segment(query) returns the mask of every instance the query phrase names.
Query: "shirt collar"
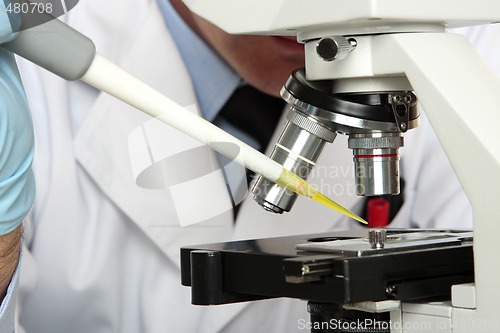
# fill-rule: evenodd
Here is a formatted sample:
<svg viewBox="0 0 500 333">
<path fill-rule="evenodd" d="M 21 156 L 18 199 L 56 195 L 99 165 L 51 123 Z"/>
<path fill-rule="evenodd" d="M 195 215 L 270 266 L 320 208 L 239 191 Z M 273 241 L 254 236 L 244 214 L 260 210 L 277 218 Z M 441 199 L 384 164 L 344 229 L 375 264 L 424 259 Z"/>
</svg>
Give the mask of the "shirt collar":
<svg viewBox="0 0 500 333">
<path fill-rule="evenodd" d="M 237 87 L 241 84 L 242 80 L 227 63 L 214 52 L 183 20 L 178 14 L 171 4 L 169 0 L 158 0 L 158 4 L 163 16 L 166 25 L 172 35 L 178 49 L 184 61 L 191 78 L 198 101 L 201 113 L 204 118 L 211 121 L 215 118 L 219 111 Z"/>
</svg>

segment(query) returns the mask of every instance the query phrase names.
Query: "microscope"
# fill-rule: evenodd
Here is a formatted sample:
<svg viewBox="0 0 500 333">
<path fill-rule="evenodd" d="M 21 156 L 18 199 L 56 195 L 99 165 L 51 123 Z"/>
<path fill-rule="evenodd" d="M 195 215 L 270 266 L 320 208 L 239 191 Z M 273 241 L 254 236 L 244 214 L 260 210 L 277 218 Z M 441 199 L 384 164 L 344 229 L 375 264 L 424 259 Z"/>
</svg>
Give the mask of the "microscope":
<svg viewBox="0 0 500 333">
<path fill-rule="evenodd" d="M 412 332 L 413 323 L 431 323 L 426 332 L 489 332 L 500 331 L 496 305 L 500 297 L 500 266 L 496 261 L 496 234 L 500 234 L 500 207 L 495 200 L 500 183 L 500 149 L 496 139 L 500 113 L 495 97 L 500 91 L 500 81 L 481 61 L 464 37 L 446 32 L 448 28 L 500 22 L 500 2 L 493 0 L 461 1 L 335 0 L 323 1 L 277 0 L 268 2 L 223 0 L 202 1 L 185 0 L 189 8 L 230 33 L 251 34 L 296 35 L 298 41 L 305 45 L 306 66 L 292 73 L 280 93 L 290 106 L 285 116 L 286 124 L 272 152 L 272 158 L 305 179 L 312 169 L 322 150 L 339 135 L 348 135 L 348 148 L 353 150 L 357 195 L 368 196 L 399 193 L 399 150 L 404 144 L 404 133 L 419 125 L 418 101 L 422 105 L 461 182 L 473 208 L 473 232 L 461 230 L 404 230 L 376 229 L 263 239 L 186 247 L 181 249 L 182 283 L 191 287 L 193 304 L 213 305 L 278 297 L 289 297 L 308 300 L 312 332 L 349 332 L 349 323 L 364 318 L 375 322 L 392 324 L 367 327 L 364 332 Z M 291 211 L 297 196 L 264 178 L 259 178 L 252 189 L 257 203 L 270 212 L 281 213 Z M 323 328 L 333 318 L 346 326 Z"/>
</svg>

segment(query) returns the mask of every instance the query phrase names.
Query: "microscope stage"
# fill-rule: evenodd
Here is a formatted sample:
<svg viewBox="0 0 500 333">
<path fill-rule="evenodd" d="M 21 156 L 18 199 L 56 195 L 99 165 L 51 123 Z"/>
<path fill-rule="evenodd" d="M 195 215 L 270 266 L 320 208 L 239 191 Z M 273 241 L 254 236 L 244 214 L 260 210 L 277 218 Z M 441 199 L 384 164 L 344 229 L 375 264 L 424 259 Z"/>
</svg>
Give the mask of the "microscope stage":
<svg viewBox="0 0 500 333">
<path fill-rule="evenodd" d="M 182 284 L 192 288 L 192 304 L 212 305 L 279 297 L 286 297 L 341 304 L 392 299 L 404 301 L 437 297 L 449 297 L 452 285 L 474 281 L 472 238 L 471 232 L 442 230 L 388 230 L 384 246 L 377 248 L 368 242 L 368 230 L 338 232 L 240 241 L 185 247 L 181 249 L 181 262 Z"/>
</svg>

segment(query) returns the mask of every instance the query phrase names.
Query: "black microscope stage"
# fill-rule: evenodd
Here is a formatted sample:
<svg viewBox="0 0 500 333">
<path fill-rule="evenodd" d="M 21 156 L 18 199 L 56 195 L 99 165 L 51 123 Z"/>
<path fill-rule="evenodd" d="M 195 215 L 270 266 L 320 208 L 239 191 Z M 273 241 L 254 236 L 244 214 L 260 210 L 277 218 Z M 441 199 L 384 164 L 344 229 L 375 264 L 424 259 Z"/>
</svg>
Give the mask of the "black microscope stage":
<svg viewBox="0 0 500 333">
<path fill-rule="evenodd" d="M 295 298 L 319 302 L 344 304 L 358 302 L 394 299 L 403 301 L 437 297 L 449 297 L 452 284 L 474 282 L 472 233 L 465 231 L 435 230 L 409 230 L 387 229 L 386 239 L 383 246 L 372 244 L 368 241 L 368 230 L 339 232 L 238 241 L 185 247 L 181 249 L 181 262 L 182 284 L 192 288 L 192 304 L 211 305 L 280 297 Z"/>
</svg>

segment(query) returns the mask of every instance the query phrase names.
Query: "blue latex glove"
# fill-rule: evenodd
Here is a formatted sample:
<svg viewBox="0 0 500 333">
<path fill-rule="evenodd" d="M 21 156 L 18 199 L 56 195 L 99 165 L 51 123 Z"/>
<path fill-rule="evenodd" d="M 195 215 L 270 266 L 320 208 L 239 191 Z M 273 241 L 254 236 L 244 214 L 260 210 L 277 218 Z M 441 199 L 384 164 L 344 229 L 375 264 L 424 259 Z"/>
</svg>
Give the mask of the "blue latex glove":
<svg viewBox="0 0 500 333">
<path fill-rule="evenodd" d="M 32 121 L 24 91 L 14 58 L 12 53 L 0 47 L 0 235 L 4 235 L 17 228 L 22 222 L 32 205 L 35 193 L 35 185 L 31 166 L 34 149 L 34 141 Z M 0 44 L 9 41 L 15 37 L 5 10 L 4 0 L 0 0 Z"/>
</svg>

